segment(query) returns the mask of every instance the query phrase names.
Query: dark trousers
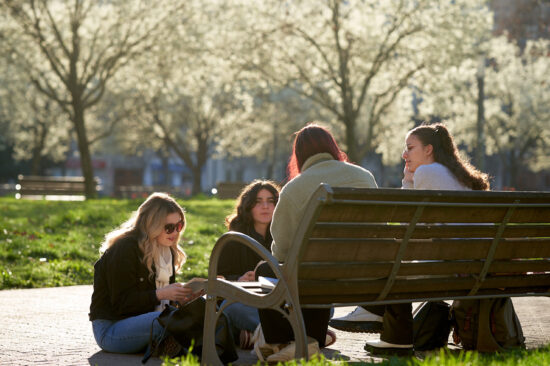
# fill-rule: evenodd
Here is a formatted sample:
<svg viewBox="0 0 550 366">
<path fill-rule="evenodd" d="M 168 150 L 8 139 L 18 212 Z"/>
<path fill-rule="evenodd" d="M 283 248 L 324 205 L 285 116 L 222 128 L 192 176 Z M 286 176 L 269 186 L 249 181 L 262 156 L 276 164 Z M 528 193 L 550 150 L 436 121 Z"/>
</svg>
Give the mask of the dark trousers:
<svg viewBox="0 0 550 366">
<path fill-rule="evenodd" d="M 294 340 L 294 335 L 290 323 L 278 312 L 274 310 L 264 309 L 258 309 L 259 316 L 266 343 L 287 343 Z M 319 346 L 323 347 L 325 343 L 328 324 L 330 316 L 330 309 L 301 309 L 304 320 L 307 335 L 315 339 L 319 342 Z M 269 277 L 276 277 L 267 263 L 262 263 L 256 270 L 256 277 L 260 276 Z"/>
<path fill-rule="evenodd" d="M 381 340 L 389 343 L 398 344 L 413 344 L 413 328 L 412 305 L 411 303 L 406 303 L 402 304 L 382 305 L 363 306 L 366 310 L 383 317 L 383 330 L 380 336 Z"/>
</svg>

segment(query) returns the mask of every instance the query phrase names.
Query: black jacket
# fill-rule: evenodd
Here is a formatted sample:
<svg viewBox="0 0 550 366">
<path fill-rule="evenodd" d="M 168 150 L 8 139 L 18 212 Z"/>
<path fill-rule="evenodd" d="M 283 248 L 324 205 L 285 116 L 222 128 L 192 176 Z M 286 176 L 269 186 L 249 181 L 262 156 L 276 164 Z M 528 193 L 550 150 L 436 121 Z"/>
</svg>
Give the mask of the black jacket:
<svg viewBox="0 0 550 366">
<path fill-rule="evenodd" d="M 107 250 L 94 265 L 94 287 L 89 316 L 90 320 L 101 319 L 118 320 L 154 311 L 156 306 L 161 303 L 156 296 L 155 276 L 150 277 L 148 269 L 141 261 L 143 256 L 135 237 L 130 236 L 120 240 Z M 175 282 L 175 270 L 170 278 L 170 284 Z"/>
<path fill-rule="evenodd" d="M 261 259 L 257 254 L 243 244 L 236 242 L 231 242 L 226 245 L 221 254 L 218 265 L 218 274 L 223 276 L 228 280 L 235 281 L 246 272 L 254 270 L 257 264 Z M 265 239 L 251 227 L 245 233 L 256 240 L 261 244 L 269 251 L 271 250 L 272 237 L 268 229 Z"/>
</svg>

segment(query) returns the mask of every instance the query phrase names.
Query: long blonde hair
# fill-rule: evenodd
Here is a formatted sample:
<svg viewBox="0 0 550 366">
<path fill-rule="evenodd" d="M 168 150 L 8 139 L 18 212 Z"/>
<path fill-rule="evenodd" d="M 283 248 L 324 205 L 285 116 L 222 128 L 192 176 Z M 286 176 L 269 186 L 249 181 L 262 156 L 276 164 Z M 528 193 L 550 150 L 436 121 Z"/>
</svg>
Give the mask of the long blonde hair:
<svg viewBox="0 0 550 366">
<path fill-rule="evenodd" d="M 168 194 L 155 192 L 149 196 L 132 216 L 131 218 L 122 224 L 116 229 L 108 233 L 100 249 L 102 253 L 125 238 L 131 236 L 135 236 L 138 242 L 138 245 L 143 254 L 143 262 L 149 270 L 149 274 L 151 278 L 154 276 L 153 266 L 155 258 L 158 258 L 160 252 L 156 239 L 164 229 L 166 217 L 170 214 L 178 212 L 183 222 L 182 234 L 185 229 L 186 221 L 183 208 L 171 197 Z M 186 255 L 176 242 L 170 247 L 174 260 L 174 265 L 177 272 L 186 260 Z"/>
</svg>

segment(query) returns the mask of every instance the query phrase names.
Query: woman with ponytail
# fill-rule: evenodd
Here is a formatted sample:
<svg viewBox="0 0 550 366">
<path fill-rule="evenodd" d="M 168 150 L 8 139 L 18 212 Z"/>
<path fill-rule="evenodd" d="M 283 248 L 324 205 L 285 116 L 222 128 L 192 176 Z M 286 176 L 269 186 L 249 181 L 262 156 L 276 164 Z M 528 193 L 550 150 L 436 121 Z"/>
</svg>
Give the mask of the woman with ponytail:
<svg viewBox="0 0 550 366">
<path fill-rule="evenodd" d="M 402 156 L 405 161 L 404 176 L 402 183 L 402 188 L 407 189 L 467 190 L 489 190 L 488 176 L 475 168 L 460 156 L 452 136 L 443 124 L 438 123 L 433 125 L 424 124 L 417 127 L 408 132 L 405 142 L 406 146 Z M 410 354 L 413 350 L 413 328 L 412 303 L 359 307 L 344 317 L 332 319 L 330 325 L 338 329 L 357 332 L 380 333 L 380 340 L 366 342 L 365 349 L 372 354 Z"/>
<path fill-rule="evenodd" d="M 402 156 L 405 161 L 403 188 L 452 190 L 489 190 L 488 176 L 476 169 L 465 160 L 461 158 L 453 139 L 446 127 L 441 123 L 430 125 L 421 125 L 411 130 L 406 136 L 406 146 Z"/>
</svg>

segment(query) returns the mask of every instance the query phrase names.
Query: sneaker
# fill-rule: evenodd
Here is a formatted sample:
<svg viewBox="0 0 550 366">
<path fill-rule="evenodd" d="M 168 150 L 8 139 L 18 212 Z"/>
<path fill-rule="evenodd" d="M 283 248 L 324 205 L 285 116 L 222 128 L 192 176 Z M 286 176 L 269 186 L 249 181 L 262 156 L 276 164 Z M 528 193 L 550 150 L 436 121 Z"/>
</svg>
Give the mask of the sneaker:
<svg viewBox="0 0 550 366">
<path fill-rule="evenodd" d="M 380 333 L 383 328 L 383 317 L 370 312 L 361 307 L 357 307 L 354 311 L 342 317 L 336 318 L 332 318 L 329 322 L 330 326 L 337 329 L 350 332 L 365 333 Z"/>
<path fill-rule="evenodd" d="M 253 348 L 254 344 L 253 337 L 253 333 L 247 330 L 243 329 L 240 331 L 239 340 L 239 347 L 244 350 L 248 350 Z"/>
<path fill-rule="evenodd" d="M 336 339 L 336 333 L 333 331 L 329 329 L 327 331 L 325 343 L 324 347 L 327 347 L 335 343 Z"/>
<path fill-rule="evenodd" d="M 295 359 L 296 346 L 294 341 L 292 341 L 282 349 L 278 352 L 271 355 L 267 357 L 266 361 L 269 363 L 285 362 L 293 360 Z M 319 343 L 314 339 L 310 337 L 307 338 L 308 342 L 307 348 L 308 352 L 308 358 L 310 358 L 314 355 L 320 353 Z"/>
<path fill-rule="evenodd" d="M 406 356 L 414 354 L 413 345 L 411 344 L 395 344 L 379 340 L 374 341 L 367 341 L 364 347 L 364 349 L 373 355 L 389 355 Z"/>
</svg>

